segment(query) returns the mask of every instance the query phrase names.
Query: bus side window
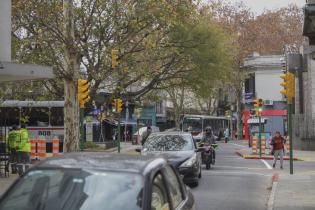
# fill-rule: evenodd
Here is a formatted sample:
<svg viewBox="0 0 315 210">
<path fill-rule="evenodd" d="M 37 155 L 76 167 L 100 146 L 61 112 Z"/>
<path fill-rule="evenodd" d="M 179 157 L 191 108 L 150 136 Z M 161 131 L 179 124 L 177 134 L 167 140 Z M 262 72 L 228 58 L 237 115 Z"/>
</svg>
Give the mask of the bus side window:
<svg viewBox="0 0 315 210">
<path fill-rule="evenodd" d="M 29 126 L 39 126 L 44 127 L 48 126 L 49 122 L 49 109 L 46 107 L 23 107 L 22 109 L 22 113 L 20 121 L 22 122 L 20 123 L 25 123 Z"/>
<path fill-rule="evenodd" d="M 63 126 L 64 124 L 64 120 L 63 107 L 51 107 L 50 110 L 50 124 L 53 126 Z"/>
</svg>

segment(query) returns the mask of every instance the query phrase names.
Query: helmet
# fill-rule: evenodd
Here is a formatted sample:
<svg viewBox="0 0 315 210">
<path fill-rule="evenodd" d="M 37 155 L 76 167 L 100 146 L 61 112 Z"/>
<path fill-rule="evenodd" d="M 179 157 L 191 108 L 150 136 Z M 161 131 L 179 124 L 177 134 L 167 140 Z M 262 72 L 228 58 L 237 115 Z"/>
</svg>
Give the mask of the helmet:
<svg viewBox="0 0 315 210">
<path fill-rule="evenodd" d="M 212 128 L 209 126 L 208 126 L 205 128 L 205 132 L 211 134 L 212 134 Z"/>
</svg>

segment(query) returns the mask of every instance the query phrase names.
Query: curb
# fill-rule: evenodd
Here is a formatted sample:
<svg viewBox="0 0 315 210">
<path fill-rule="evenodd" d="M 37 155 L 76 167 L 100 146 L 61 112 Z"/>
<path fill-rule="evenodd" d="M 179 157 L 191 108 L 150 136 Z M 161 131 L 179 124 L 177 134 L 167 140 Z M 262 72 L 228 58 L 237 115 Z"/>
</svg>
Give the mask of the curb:
<svg viewBox="0 0 315 210">
<path fill-rule="evenodd" d="M 260 159 L 269 160 L 273 160 L 273 156 L 262 156 L 261 159 L 258 155 L 254 155 L 242 154 L 241 152 L 237 151 L 235 153 L 239 156 L 245 159 Z M 300 158 L 294 157 L 293 160 L 298 161 L 304 161 L 304 160 Z M 290 158 L 286 156 L 282 159 L 286 160 L 290 160 Z"/>
<path fill-rule="evenodd" d="M 274 209 L 275 197 L 276 191 L 278 184 L 279 180 L 279 176 L 278 173 L 275 173 L 272 177 L 272 183 L 270 197 L 269 195 L 267 206 L 267 210 L 272 210 Z"/>
</svg>

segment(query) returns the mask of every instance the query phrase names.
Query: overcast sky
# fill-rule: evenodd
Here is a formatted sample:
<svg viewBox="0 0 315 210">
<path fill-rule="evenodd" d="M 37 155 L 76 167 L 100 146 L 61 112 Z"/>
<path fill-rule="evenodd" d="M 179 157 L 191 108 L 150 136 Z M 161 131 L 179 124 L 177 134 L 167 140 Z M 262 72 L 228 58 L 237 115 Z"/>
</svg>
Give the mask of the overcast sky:
<svg viewBox="0 0 315 210">
<path fill-rule="evenodd" d="M 256 14 L 260 14 L 265 8 L 268 9 L 273 9 L 283 7 L 288 5 L 289 4 L 294 3 L 301 7 L 302 8 L 306 1 L 304 0 L 242 0 L 242 1 L 250 7 Z M 241 0 L 232 0 L 233 1 L 237 2 Z"/>
</svg>

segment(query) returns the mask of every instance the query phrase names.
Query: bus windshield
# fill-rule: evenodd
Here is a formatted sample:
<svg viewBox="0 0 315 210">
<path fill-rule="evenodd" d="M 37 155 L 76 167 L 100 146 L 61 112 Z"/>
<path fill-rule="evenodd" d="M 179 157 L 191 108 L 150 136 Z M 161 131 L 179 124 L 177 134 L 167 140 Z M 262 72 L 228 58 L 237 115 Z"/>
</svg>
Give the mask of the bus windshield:
<svg viewBox="0 0 315 210">
<path fill-rule="evenodd" d="M 202 130 L 202 118 L 198 117 L 186 117 L 185 119 L 184 117 L 183 124 L 183 131 L 190 132 L 201 132 Z"/>
</svg>

